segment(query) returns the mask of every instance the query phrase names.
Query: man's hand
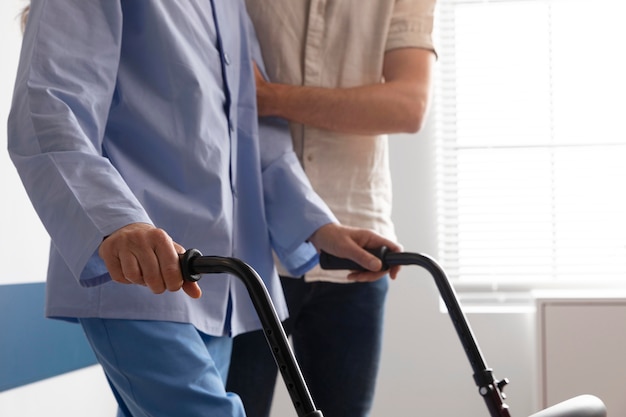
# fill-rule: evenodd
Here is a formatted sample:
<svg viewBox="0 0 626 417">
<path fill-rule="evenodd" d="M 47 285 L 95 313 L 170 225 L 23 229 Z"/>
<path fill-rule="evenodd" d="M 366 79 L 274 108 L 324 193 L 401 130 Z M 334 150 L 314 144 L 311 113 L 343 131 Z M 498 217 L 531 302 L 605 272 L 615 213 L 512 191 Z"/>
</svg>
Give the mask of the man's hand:
<svg viewBox="0 0 626 417">
<path fill-rule="evenodd" d="M 177 291 L 181 289 L 192 298 L 199 298 L 202 293 L 197 283 L 183 281 L 180 269 L 178 253 L 184 253 L 184 248 L 173 240 L 165 231 L 144 223 L 134 223 L 121 228 L 104 239 L 99 249 L 99 255 L 104 261 L 113 281 L 124 284 L 134 284 L 146 286 L 155 294 L 162 294 L 165 290 L 172 291 Z"/>
<path fill-rule="evenodd" d="M 392 279 L 395 279 L 400 268 L 399 266 L 393 266 L 387 271 L 381 271 L 382 265 L 381 260 L 362 248 L 376 249 L 385 246 L 392 252 L 398 252 L 402 250 L 401 246 L 369 230 L 354 228 L 331 223 L 321 227 L 311 236 L 309 240 L 318 250 L 322 250 L 332 255 L 352 260 L 367 269 L 369 271 L 355 271 L 347 275 L 349 279 L 355 281 L 375 281 L 388 273 Z"/>
</svg>

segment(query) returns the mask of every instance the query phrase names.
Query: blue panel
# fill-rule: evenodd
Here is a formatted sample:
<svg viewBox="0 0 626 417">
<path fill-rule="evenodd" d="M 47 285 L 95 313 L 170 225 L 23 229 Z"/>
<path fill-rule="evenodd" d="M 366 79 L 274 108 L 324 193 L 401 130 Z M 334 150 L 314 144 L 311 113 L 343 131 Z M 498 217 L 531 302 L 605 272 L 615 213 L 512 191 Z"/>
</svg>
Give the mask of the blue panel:
<svg viewBox="0 0 626 417">
<path fill-rule="evenodd" d="M 35 283 L 34 284 L 0 285 L 0 392 L 6 390 L 95 364 L 96 360 L 79 325 L 72 323 L 44 318 L 45 283 Z"/>
</svg>

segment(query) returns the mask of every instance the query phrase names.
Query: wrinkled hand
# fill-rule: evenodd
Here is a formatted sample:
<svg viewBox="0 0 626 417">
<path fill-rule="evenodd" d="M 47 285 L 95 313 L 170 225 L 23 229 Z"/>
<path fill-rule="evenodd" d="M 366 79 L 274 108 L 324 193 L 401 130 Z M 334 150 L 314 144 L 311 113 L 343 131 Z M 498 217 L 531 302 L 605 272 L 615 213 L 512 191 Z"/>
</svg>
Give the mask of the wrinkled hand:
<svg viewBox="0 0 626 417">
<path fill-rule="evenodd" d="M 172 291 L 177 291 L 181 289 L 192 298 L 198 298 L 202 295 L 200 288 L 196 282 L 184 282 L 181 274 L 178 254 L 184 252 L 184 248 L 173 240 L 165 231 L 144 223 L 134 223 L 121 228 L 104 239 L 99 249 L 99 255 L 104 261 L 113 281 L 123 284 L 135 284 L 148 287 L 154 294 L 162 294 L 165 290 Z"/>
<path fill-rule="evenodd" d="M 396 243 L 381 236 L 372 231 L 345 226 L 331 223 L 321 227 L 311 236 L 309 240 L 318 250 L 322 250 L 332 255 L 349 259 L 369 270 L 367 271 L 353 271 L 348 275 L 348 279 L 361 282 L 374 281 L 388 273 L 392 279 L 395 279 L 400 269 L 400 266 L 393 266 L 387 271 L 381 271 L 382 265 L 382 261 L 378 258 L 364 249 L 375 249 L 385 246 L 392 252 L 400 252 L 403 248 Z"/>
</svg>

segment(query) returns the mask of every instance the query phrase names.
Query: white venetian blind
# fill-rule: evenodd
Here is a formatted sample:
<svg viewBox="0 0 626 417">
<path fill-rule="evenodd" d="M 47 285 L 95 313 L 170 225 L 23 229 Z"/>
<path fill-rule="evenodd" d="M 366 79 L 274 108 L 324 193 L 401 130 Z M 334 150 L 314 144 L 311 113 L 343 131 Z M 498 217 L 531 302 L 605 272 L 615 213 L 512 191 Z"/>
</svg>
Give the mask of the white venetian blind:
<svg viewBox="0 0 626 417">
<path fill-rule="evenodd" d="M 545 288 L 587 288 L 626 287 L 626 23 L 626 0 L 439 0 L 436 43 L 439 55 L 434 108 L 437 138 L 439 260 L 459 288 L 495 290 Z"/>
</svg>

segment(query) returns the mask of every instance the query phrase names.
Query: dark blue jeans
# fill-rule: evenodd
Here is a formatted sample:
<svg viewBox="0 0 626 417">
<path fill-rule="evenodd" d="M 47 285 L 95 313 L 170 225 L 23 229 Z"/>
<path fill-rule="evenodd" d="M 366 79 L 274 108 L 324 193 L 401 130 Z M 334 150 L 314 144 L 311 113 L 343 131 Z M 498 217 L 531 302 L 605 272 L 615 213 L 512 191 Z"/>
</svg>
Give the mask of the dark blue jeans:
<svg viewBox="0 0 626 417">
<path fill-rule="evenodd" d="M 281 278 L 291 317 L 284 324 L 286 333 L 291 336 L 294 351 L 316 406 L 327 417 L 364 417 L 369 415 L 373 400 L 382 342 L 384 307 L 389 284 L 388 276 L 372 283 L 341 284 L 322 282 L 306 283 L 303 279 Z M 269 417 L 277 372 L 277 367 L 261 330 L 237 336 L 234 340 L 227 390 L 240 394 L 248 417 Z"/>
</svg>

